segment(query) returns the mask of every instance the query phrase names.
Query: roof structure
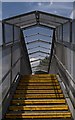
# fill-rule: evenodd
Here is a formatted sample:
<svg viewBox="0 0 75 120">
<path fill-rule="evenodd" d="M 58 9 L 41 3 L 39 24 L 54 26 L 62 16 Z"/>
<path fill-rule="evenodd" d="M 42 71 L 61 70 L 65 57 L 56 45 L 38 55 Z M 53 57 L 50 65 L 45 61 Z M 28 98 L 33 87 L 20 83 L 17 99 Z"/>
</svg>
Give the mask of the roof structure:
<svg viewBox="0 0 75 120">
<path fill-rule="evenodd" d="M 43 71 L 47 72 L 48 70 L 50 56 L 51 52 L 52 40 L 53 38 L 53 32 L 51 32 L 52 34 L 51 33 L 50 35 L 50 31 L 49 34 L 44 33 L 39 33 L 39 31 L 36 33 L 35 33 L 28 35 L 24 34 L 26 35 L 24 35 L 26 44 L 28 49 L 28 52 L 29 56 L 32 69 L 32 70 L 35 74 L 35 71 Z M 27 30 L 27 28 L 30 28 L 35 26 L 44 27 L 51 29 L 53 31 L 55 28 L 71 20 L 72 19 L 68 18 L 52 14 L 39 11 L 33 11 L 31 12 L 19 15 L 9 18 L 3 20 L 3 22 L 10 24 L 16 25 L 17 26 L 24 30 Z M 42 40 L 41 37 L 39 40 L 39 36 L 42 36 Z M 33 37 L 36 38 L 38 39 L 33 39 Z"/>
<path fill-rule="evenodd" d="M 8 18 L 3 20 L 4 21 L 11 24 L 15 24 L 15 25 L 20 27 L 24 29 L 25 28 L 26 28 L 37 25 L 44 26 L 48 27 L 55 28 L 60 25 L 67 22 L 67 21 L 71 19 L 69 18 L 68 18 L 61 16 L 56 15 L 44 12 L 38 11 L 34 11 L 27 13 L 23 14 Z"/>
</svg>

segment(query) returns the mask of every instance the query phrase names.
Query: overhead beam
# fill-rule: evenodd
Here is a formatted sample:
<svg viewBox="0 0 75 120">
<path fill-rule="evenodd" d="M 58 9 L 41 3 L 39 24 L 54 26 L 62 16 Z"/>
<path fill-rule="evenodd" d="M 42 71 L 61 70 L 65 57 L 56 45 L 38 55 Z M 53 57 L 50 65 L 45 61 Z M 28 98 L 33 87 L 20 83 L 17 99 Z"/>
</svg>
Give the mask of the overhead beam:
<svg viewBox="0 0 75 120">
<path fill-rule="evenodd" d="M 37 53 L 41 53 L 50 55 L 51 54 L 43 51 L 38 50 L 40 51 L 37 51 L 29 53 L 29 55 L 36 54 Z"/>
<path fill-rule="evenodd" d="M 35 40 L 30 42 L 26 42 L 26 44 L 29 44 L 37 42 L 43 42 L 49 44 L 53 44 L 50 42 L 46 41 L 38 39 L 39 40 Z"/>
<path fill-rule="evenodd" d="M 40 33 L 34 33 L 36 34 L 32 34 L 28 36 L 23 36 L 26 38 L 38 35 L 49 37 L 53 38 L 52 37 L 51 35 L 48 35 Z"/>
<path fill-rule="evenodd" d="M 42 48 L 47 50 L 51 50 L 52 49 L 40 46 L 37 46 L 35 47 L 27 49 L 30 50 L 37 48 Z"/>
</svg>

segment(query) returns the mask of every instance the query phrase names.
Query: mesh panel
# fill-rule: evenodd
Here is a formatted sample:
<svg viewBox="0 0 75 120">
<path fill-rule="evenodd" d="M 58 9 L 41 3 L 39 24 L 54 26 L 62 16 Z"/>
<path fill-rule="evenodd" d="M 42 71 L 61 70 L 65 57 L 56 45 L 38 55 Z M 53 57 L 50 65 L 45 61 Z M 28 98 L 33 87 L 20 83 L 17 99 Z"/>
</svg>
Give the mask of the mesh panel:
<svg viewBox="0 0 75 120">
<path fill-rule="evenodd" d="M 74 43 L 75 45 L 75 19 L 72 23 L 72 43 Z"/>
<path fill-rule="evenodd" d="M 20 39 L 20 28 L 15 26 L 14 27 L 14 41 L 19 41 Z"/>
<path fill-rule="evenodd" d="M 2 77 L 10 70 L 11 66 L 11 50 L 8 46 L 8 48 L 2 50 Z"/>
<path fill-rule="evenodd" d="M 70 22 L 69 22 L 65 24 L 63 26 L 63 41 L 70 42 Z"/>
<path fill-rule="evenodd" d="M 13 26 L 8 24 L 4 24 L 4 26 L 5 30 L 4 28 L 5 32 L 4 30 L 5 36 L 5 43 L 8 43 L 13 41 Z"/>
<path fill-rule="evenodd" d="M 63 30 L 62 32 L 62 26 L 58 26 L 60 27 L 57 27 L 56 32 L 57 30 L 57 39 L 58 41 L 62 41 L 62 34 Z"/>
<path fill-rule="evenodd" d="M 9 91 L 10 85 L 10 74 L 8 74 L 8 75 L 5 79 L 2 84 L 2 100 L 4 98 L 7 93 L 8 89 Z"/>
<path fill-rule="evenodd" d="M 0 21 L 0 45 L 2 45 L 2 23 Z"/>
<path fill-rule="evenodd" d="M 2 79 L 2 47 L 0 47 L 0 84 L 2 81 L 1 82 Z"/>
<path fill-rule="evenodd" d="M 20 57 L 20 45 L 18 44 L 14 46 L 13 47 L 12 52 L 13 50 L 12 57 L 12 64 L 14 64 Z"/>
<path fill-rule="evenodd" d="M 12 70 L 12 82 L 14 80 L 18 72 L 20 72 L 20 61 L 18 61 L 18 62 Z"/>
</svg>

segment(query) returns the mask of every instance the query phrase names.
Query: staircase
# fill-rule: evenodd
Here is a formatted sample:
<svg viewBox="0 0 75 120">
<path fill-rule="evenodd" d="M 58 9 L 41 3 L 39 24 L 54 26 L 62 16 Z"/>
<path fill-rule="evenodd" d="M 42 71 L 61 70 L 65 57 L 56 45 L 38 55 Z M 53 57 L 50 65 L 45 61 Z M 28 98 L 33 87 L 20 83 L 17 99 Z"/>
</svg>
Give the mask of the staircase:
<svg viewBox="0 0 75 120">
<path fill-rule="evenodd" d="M 21 80 L 20 80 L 14 95 L 7 112 L 5 116 L 5 119 L 9 119 L 7 120 L 14 119 L 24 119 L 28 120 L 35 119 L 44 120 L 42 119 L 51 120 L 49 119 L 57 120 L 61 119 L 63 120 L 67 119 L 68 120 L 72 120 L 72 118 L 71 114 L 69 110 L 69 108 L 65 99 L 62 91 L 58 81 L 56 75 L 44 74 L 45 75 L 41 74 L 37 75 L 27 75 L 23 76 Z"/>
</svg>

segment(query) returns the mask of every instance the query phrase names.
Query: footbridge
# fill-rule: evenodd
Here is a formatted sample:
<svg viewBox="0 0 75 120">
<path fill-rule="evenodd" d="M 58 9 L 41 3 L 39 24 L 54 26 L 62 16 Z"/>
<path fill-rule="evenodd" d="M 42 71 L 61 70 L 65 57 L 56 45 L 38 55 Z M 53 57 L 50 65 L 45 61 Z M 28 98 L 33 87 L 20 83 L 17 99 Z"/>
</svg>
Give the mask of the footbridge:
<svg viewBox="0 0 75 120">
<path fill-rule="evenodd" d="M 2 51 L 2 57 L 0 57 L 2 61 L 1 67 L 2 69 L 2 74 L 0 83 L 0 87 L 2 87 L 2 98 L 0 101 L 2 105 L 2 109 L 0 111 L 2 111 L 2 120 L 14 120 L 18 119 L 39 120 L 45 119 L 43 120 L 75 120 L 75 20 L 61 16 L 56 15 L 39 11 L 33 11 L 28 13 L 27 13 L 16 16 L 14 16 L 10 18 L 4 19 L 0 23 L 1 28 L 2 26 L 2 40 L 0 44 L 0 48 Z"/>
</svg>

